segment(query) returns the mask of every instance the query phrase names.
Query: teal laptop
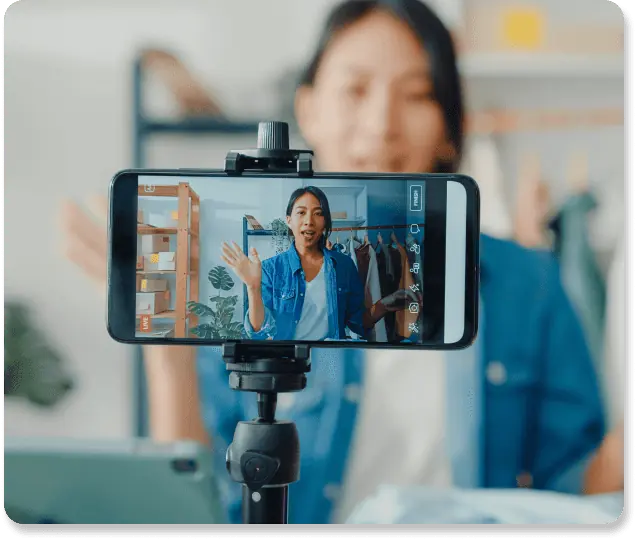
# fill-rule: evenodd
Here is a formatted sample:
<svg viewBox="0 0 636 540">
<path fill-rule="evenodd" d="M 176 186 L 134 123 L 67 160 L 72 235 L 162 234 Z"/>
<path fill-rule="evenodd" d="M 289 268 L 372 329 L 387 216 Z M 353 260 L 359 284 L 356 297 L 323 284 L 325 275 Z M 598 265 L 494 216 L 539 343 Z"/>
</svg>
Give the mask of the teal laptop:
<svg viewBox="0 0 636 540">
<path fill-rule="evenodd" d="M 146 439 L 116 440 L 91 440 L 6 437 L 4 458 L 5 510 L 11 519 L 19 523 L 104 524 L 217 524 L 226 522 L 209 450 L 196 443 L 187 441 L 171 444 L 161 444 Z"/>
</svg>

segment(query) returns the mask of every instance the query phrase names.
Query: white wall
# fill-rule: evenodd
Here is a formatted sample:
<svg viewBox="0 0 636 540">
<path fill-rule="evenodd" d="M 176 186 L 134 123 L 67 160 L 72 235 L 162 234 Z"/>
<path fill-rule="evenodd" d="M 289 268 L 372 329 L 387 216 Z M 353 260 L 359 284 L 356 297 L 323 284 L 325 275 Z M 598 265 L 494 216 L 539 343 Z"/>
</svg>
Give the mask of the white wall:
<svg viewBox="0 0 636 540">
<path fill-rule="evenodd" d="M 175 50 L 217 95 L 230 114 L 251 117 L 271 114 L 276 79 L 290 65 L 306 58 L 327 7 L 336 0 L 230 0 L 211 2 L 200 0 L 23 0 L 11 6 L 5 18 L 5 229 L 5 293 L 27 297 L 38 306 L 38 317 L 56 344 L 64 350 L 80 385 L 60 409 L 44 413 L 18 404 L 6 403 L 6 434 L 53 434 L 71 436 L 120 436 L 131 432 L 131 351 L 112 342 L 105 333 L 104 302 L 90 282 L 60 256 L 56 212 L 61 199 L 69 196 L 81 200 L 95 193 L 105 194 L 113 172 L 131 165 L 131 67 L 135 52 L 141 46 L 155 44 Z M 514 191 L 517 157 L 522 147 L 539 147 L 556 186 L 560 184 L 565 148 L 586 148 L 594 158 L 590 163 L 596 182 L 612 179 L 622 189 L 624 150 L 622 127 L 589 133 L 531 134 L 502 139 L 508 195 Z M 573 99 L 605 105 L 623 104 L 623 80 L 496 80 L 470 81 L 470 102 L 481 107 L 517 103 L 526 107 L 573 103 Z M 219 166 L 228 149 L 254 144 L 252 137 L 181 138 L 163 137 L 150 145 L 149 167 Z M 602 0 L 559 0 L 567 9 L 594 19 L 602 9 L 602 18 L 621 19 L 617 8 Z M 162 93 L 152 95 L 153 110 L 168 114 L 174 109 Z M 38 263 L 26 261 L 33 254 Z"/>
</svg>

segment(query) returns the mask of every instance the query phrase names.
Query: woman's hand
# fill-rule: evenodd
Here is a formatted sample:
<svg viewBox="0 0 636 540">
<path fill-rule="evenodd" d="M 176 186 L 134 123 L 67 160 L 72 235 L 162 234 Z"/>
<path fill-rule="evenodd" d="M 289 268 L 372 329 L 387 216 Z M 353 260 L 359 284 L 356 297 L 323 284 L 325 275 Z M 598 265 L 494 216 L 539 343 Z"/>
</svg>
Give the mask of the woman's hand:
<svg viewBox="0 0 636 540">
<path fill-rule="evenodd" d="M 106 224 L 108 203 L 105 197 L 95 198 L 92 206 L 94 210 L 93 217 L 74 202 L 70 201 L 65 202 L 60 209 L 64 251 L 66 257 L 75 264 L 90 278 L 99 286 L 105 285 L 107 269 L 107 235 Z"/>
<path fill-rule="evenodd" d="M 401 311 L 409 307 L 413 304 L 417 304 L 418 308 L 418 313 L 422 303 L 421 297 L 409 289 L 400 289 L 395 292 L 385 297 L 380 300 L 381 305 L 389 312 L 394 312 Z"/>
<path fill-rule="evenodd" d="M 250 289 L 255 290 L 260 290 L 261 284 L 261 274 L 262 276 L 261 263 L 258 254 L 255 248 L 251 248 L 250 252 L 252 259 L 247 257 L 236 243 L 232 241 L 232 247 L 223 241 L 222 248 L 223 253 L 221 257 L 234 271 L 239 279 Z"/>
</svg>

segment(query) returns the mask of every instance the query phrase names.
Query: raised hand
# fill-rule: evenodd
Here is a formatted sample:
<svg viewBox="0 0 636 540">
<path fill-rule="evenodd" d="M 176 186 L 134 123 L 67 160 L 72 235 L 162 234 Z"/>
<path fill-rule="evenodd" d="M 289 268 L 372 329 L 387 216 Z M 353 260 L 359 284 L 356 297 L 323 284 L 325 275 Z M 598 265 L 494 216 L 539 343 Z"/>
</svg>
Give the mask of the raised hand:
<svg viewBox="0 0 636 540">
<path fill-rule="evenodd" d="M 73 201 L 65 201 L 59 210 L 62 241 L 65 256 L 76 265 L 101 288 L 106 283 L 107 263 L 107 231 L 106 227 L 108 204 L 106 197 L 94 197 L 91 203 L 92 212 L 85 210 Z"/>
<path fill-rule="evenodd" d="M 239 279 L 250 289 L 256 290 L 261 288 L 261 262 L 255 248 L 251 248 L 250 252 L 251 258 L 247 257 L 239 246 L 233 241 L 231 246 L 223 241 L 222 248 L 223 253 L 221 257 L 233 270 Z"/>
<path fill-rule="evenodd" d="M 394 312 L 403 310 L 409 307 L 413 303 L 418 303 L 418 309 L 422 304 L 422 298 L 411 290 L 409 289 L 400 289 L 395 292 L 381 299 L 380 302 L 389 312 Z"/>
</svg>

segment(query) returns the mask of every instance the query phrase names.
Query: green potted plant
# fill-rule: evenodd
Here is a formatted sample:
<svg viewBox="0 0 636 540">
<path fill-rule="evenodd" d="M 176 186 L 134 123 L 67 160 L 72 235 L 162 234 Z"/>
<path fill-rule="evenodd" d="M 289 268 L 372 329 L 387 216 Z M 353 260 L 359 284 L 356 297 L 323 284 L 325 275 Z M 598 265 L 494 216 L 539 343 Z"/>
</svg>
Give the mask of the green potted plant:
<svg viewBox="0 0 636 540">
<path fill-rule="evenodd" d="M 238 299 L 238 295 L 229 295 L 223 296 L 222 292 L 228 292 L 233 288 L 235 283 L 227 270 L 224 266 L 215 266 L 208 272 L 208 278 L 213 288 L 219 292 L 210 298 L 210 305 L 192 301 L 187 304 L 188 310 L 202 320 L 197 326 L 191 329 L 191 333 L 203 339 L 241 339 L 243 335 L 243 323 L 232 319 Z"/>
</svg>

